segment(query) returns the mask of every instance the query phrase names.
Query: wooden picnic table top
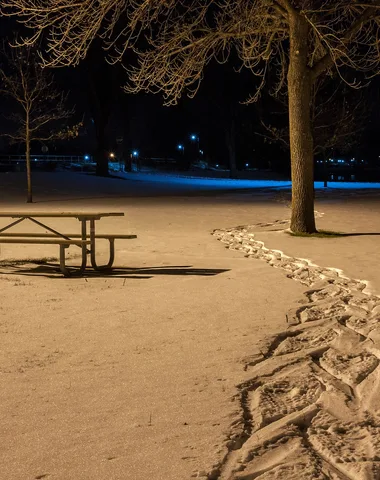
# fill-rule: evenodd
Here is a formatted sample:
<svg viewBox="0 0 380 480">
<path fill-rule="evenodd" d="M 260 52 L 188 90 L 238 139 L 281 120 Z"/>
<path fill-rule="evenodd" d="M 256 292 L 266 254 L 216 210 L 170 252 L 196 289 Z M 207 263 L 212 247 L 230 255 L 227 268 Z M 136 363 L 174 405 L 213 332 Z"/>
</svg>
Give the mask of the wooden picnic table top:
<svg viewBox="0 0 380 480">
<path fill-rule="evenodd" d="M 47 217 L 56 218 L 77 218 L 98 219 L 102 217 L 113 216 L 124 216 L 124 212 L 87 212 L 83 211 L 71 212 L 53 212 L 41 211 L 37 212 L 33 211 L 25 211 L 21 212 L 15 211 L 11 212 L 0 212 L 0 217 L 22 218 L 25 217 L 42 217 L 49 218 Z"/>
</svg>

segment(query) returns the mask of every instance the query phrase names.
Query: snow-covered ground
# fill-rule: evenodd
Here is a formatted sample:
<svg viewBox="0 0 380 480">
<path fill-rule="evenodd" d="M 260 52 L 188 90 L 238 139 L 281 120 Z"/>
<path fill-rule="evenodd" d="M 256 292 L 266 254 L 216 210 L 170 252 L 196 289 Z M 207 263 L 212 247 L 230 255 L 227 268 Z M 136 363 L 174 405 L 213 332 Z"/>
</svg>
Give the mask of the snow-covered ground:
<svg viewBox="0 0 380 480">
<path fill-rule="evenodd" d="M 191 174 L 182 173 L 174 174 L 163 173 L 159 174 L 155 173 L 138 173 L 116 173 L 117 176 L 128 179 L 133 179 L 138 181 L 159 182 L 159 183 L 189 185 L 200 187 L 206 187 L 212 189 L 234 189 L 238 190 L 245 189 L 276 188 L 289 188 L 292 182 L 285 180 L 261 180 L 237 179 L 192 176 Z M 380 183 L 362 182 L 329 182 L 327 183 L 329 189 L 348 189 L 352 190 L 365 189 L 380 189 Z M 324 189 L 324 182 L 315 182 L 315 189 Z"/>
<path fill-rule="evenodd" d="M 90 273 L 86 278 L 63 279 L 57 269 L 57 246 L 0 245 L 0 337 L 1 479 L 106 480 L 187 480 L 193 478 L 257 480 L 319 479 L 364 480 L 379 479 L 380 388 L 378 315 L 380 310 L 380 273 L 377 268 L 380 200 L 376 192 L 352 190 L 345 196 L 341 183 L 319 194 L 316 206 L 318 227 L 351 234 L 336 238 L 296 238 L 288 235 L 288 190 L 280 185 L 241 184 L 225 180 L 200 185 L 197 180 L 175 183 L 168 175 L 163 183 L 136 173 L 125 179 L 102 179 L 87 175 L 66 172 L 34 174 L 35 204 L 26 206 L 23 174 L 0 175 L 1 210 L 88 210 L 123 211 L 126 216 L 101 219 L 98 231 L 138 234 L 138 239 L 117 242 L 115 275 Z M 80 226 L 76 220 L 58 220 L 51 224 L 71 232 Z M 100 260 L 106 256 L 107 245 L 99 244 Z M 70 262 L 79 261 L 74 246 Z M 233 193 L 232 184 L 244 191 Z"/>
</svg>

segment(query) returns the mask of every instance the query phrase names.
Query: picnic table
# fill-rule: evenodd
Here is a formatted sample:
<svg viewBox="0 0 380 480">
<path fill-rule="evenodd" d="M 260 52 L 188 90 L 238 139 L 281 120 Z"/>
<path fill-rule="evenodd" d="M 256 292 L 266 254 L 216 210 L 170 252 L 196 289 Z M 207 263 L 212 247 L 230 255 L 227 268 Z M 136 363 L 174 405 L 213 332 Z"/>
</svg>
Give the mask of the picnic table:
<svg viewBox="0 0 380 480">
<path fill-rule="evenodd" d="M 91 264 L 95 270 L 110 270 L 113 264 L 115 253 L 114 243 L 116 238 L 121 239 L 133 239 L 138 237 L 133 234 L 128 235 L 118 234 L 96 234 L 96 222 L 104 217 L 119 216 L 124 216 L 124 212 L 41 212 L 25 211 L 23 212 L 0 212 L 0 217 L 16 219 L 0 229 L 0 243 L 39 244 L 47 245 L 56 244 L 60 246 L 60 269 L 65 276 L 71 276 L 74 272 L 70 271 L 66 265 L 65 250 L 71 245 L 79 247 L 82 252 L 82 257 L 81 266 L 75 272 L 77 274 L 83 274 L 87 266 L 87 258 L 90 254 Z M 63 233 L 42 222 L 41 219 L 56 219 L 59 218 L 74 218 L 78 219 L 81 225 L 80 233 Z M 103 265 L 98 265 L 96 261 L 96 239 L 107 239 L 109 242 L 109 259 L 107 264 Z M 49 232 L 34 233 L 9 231 L 15 226 L 26 220 L 28 220 Z"/>
</svg>

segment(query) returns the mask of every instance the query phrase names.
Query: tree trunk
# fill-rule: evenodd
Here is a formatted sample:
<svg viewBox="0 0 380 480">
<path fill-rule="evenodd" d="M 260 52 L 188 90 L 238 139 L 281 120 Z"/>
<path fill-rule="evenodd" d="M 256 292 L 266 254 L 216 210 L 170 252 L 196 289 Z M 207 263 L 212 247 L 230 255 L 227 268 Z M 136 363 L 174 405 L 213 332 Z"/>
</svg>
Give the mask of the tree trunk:
<svg viewBox="0 0 380 480">
<path fill-rule="evenodd" d="M 328 162 L 327 155 L 324 155 L 323 158 L 323 172 L 324 184 L 324 188 L 327 188 L 328 186 Z"/>
<path fill-rule="evenodd" d="M 100 63 L 96 55 L 100 54 L 99 50 L 92 50 L 88 58 L 88 68 L 87 72 L 88 84 L 88 90 L 93 121 L 95 129 L 95 136 L 96 144 L 95 148 L 96 176 L 109 176 L 108 162 L 109 158 L 108 145 L 106 131 L 110 113 L 110 91 L 112 91 L 112 86 L 107 82 L 108 78 L 104 69 L 104 64 Z"/>
<path fill-rule="evenodd" d="M 236 153 L 236 148 L 235 125 L 235 118 L 231 118 L 228 130 L 226 132 L 226 140 L 229 156 L 229 160 L 230 178 L 237 178 Z"/>
<path fill-rule="evenodd" d="M 29 124 L 29 120 L 27 116 L 26 122 L 27 122 L 25 135 L 26 149 L 26 159 L 27 181 L 27 203 L 31 203 L 33 202 L 32 193 L 31 170 L 30 149 L 30 139 Z"/>
<path fill-rule="evenodd" d="M 96 137 L 96 150 L 95 154 L 96 168 L 96 176 L 109 176 L 109 164 L 108 166 L 109 159 L 106 142 L 106 132 L 105 134 L 106 126 L 106 121 L 99 116 L 95 120 L 94 118 L 95 123 Z"/>
<path fill-rule="evenodd" d="M 98 146 L 98 147 L 95 154 L 96 168 L 96 175 L 105 177 L 109 176 L 108 161 L 108 156 L 106 151 Z"/>
<path fill-rule="evenodd" d="M 292 186 L 292 200 L 291 231 L 295 233 L 312 233 L 316 232 L 314 213 L 314 179 L 313 144 L 310 107 L 312 84 L 311 75 L 307 65 L 308 55 L 307 39 L 308 35 L 308 25 L 305 19 L 297 13 L 293 13 L 289 15 L 290 37 L 290 48 L 288 80 L 289 114 L 290 143 Z"/>
<path fill-rule="evenodd" d="M 130 150 L 125 149 L 123 152 L 124 164 L 124 171 L 128 172 L 132 172 L 132 157 L 129 151 Z"/>
</svg>

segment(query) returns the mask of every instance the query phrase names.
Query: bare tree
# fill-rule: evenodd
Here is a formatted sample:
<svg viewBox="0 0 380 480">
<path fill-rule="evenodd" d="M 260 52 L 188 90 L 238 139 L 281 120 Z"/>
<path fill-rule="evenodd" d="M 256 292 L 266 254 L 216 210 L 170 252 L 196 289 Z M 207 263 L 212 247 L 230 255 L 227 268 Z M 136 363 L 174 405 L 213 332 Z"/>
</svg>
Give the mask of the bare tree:
<svg viewBox="0 0 380 480">
<path fill-rule="evenodd" d="M 368 114 L 370 107 L 361 90 L 352 91 L 341 80 L 334 89 L 328 88 L 324 85 L 320 85 L 318 90 L 315 90 L 314 100 L 312 108 L 312 121 L 314 133 L 314 151 L 316 155 L 320 155 L 325 159 L 335 150 L 342 152 L 340 153 L 349 152 L 358 142 L 366 121 L 368 121 Z"/>
<path fill-rule="evenodd" d="M 15 111 L 7 117 L 16 125 L 16 129 L 2 135 L 8 137 L 12 143 L 25 143 L 27 178 L 27 203 L 33 202 L 31 174 L 31 145 L 33 141 L 47 142 L 56 139 L 63 139 L 77 136 L 79 125 L 62 127 L 62 122 L 67 119 L 73 114 L 73 110 L 65 109 L 67 95 L 54 89 L 54 77 L 39 66 L 37 53 L 33 47 L 29 46 L 25 48 L 7 48 L 3 45 L 2 55 L 3 61 L 0 71 L 0 78 L 2 83 L 0 87 L 0 93 L 7 95 L 17 104 Z"/>
<path fill-rule="evenodd" d="M 315 156 L 322 158 L 326 167 L 327 158 L 335 151 L 342 153 L 350 152 L 359 141 L 365 124 L 368 118 L 369 105 L 363 94 L 363 90 L 352 89 L 346 85 L 344 81 L 339 78 L 335 79 L 320 77 L 314 86 L 311 105 L 311 117 L 314 145 L 314 152 Z M 279 144 L 284 150 L 289 151 L 290 145 L 289 125 L 284 126 L 283 117 L 287 109 L 287 98 L 280 96 L 279 101 L 280 110 L 276 115 L 278 122 L 272 122 L 276 119 L 272 112 L 270 121 L 268 115 L 264 115 L 264 109 L 260 107 L 261 124 L 262 128 L 261 132 L 255 131 L 256 135 L 263 137 L 266 142 Z M 328 181 L 325 177 L 325 187 Z M 324 174 L 328 175 L 326 168 Z"/>
<path fill-rule="evenodd" d="M 249 68 L 258 80 L 257 90 L 250 100 L 257 99 L 270 72 L 277 72 L 276 92 L 286 87 L 288 94 L 292 187 L 292 209 L 291 228 L 293 232 L 315 232 L 312 122 L 310 109 L 314 84 L 319 77 L 334 68 L 340 75 L 344 66 L 363 73 L 366 78 L 378 73 L 380 61 L 379 48 L 380 0 L 255 0 L 182 0 L 158 0 L 154 2 L 141 0 L 105 0 L 99 2 L 85 0 L 0 0 L 3 14 L 16 16 L 34 31 L 24 43 L 33 43 L 47 30 L 47 45 L 45 63 L 56 66 L 77 64 L 85 55 L 89 45 L 96 36 L 102 35 L 109 50 L 112 46 L 111 61 L 121 61 L 127 48 L 136 44 L 136 40 L 142 32 L 146 37 L 137 51 L 139 56 L 138 66 L 130 72 L 134 83 L 127 91 L 146 91 L 163 93 L 167 104 L 175 104 L 185 90 L 192 97 L 198 88 L 206 65 L 215 57 L 222 62 L 226 61 L 232 49 L 236 51 L 243 67 Z M 354 81 L 351 86 L 360 86 Z"/>
<path fill-rule="evenodd" d="M 100 42 L 94 41 L 89 49 L 87 57 L 83 63 L 85 74 L 82 81 L 86 84 L 90 110 L 94 126 L 96 145 L 95 149 L 96 175 L 101 176 L 109 176 L 109 128 L 107 128 L 115 108 L 117 96 L 116 93 L 119 89 L 121 94 L 120 84 L 116 84 L 116 68 L 109 65 L 104 58 Z"/>
</svg>

